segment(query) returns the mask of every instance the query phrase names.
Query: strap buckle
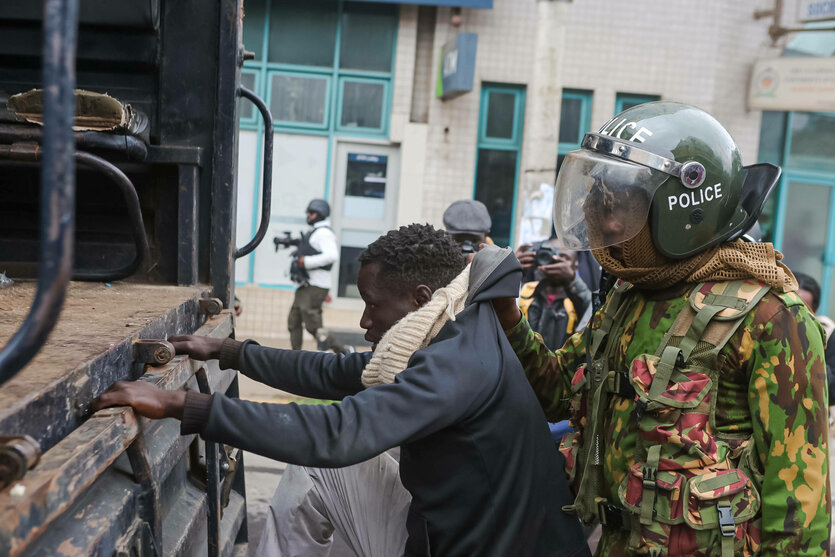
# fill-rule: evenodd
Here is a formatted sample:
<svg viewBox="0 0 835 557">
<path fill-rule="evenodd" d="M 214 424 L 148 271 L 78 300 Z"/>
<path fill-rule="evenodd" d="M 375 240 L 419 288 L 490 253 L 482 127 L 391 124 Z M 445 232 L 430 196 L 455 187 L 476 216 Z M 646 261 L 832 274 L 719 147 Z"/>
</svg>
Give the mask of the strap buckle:
<svg viewBox="0 0 835 557">
<path fill-rule="evenodd" d="M 657 469 L 653 467 L 647 466 L 642 467 L 643 478 L 642 483 L 645 490 L 650 489 L 648 490 L 656 491 L 657 473 Z"/>
<path fill-rule="evenodd" d="M 613 372 L 613 373 L 609 383 L 609 392 L 623 398 L 629 400 L 634 400 L 636 395 L 634 388 L 629 380 L 627 372 L 621 370 Z"/>
<path fill-rule="evenodd" d="M 730 503 L 723 501 L 717 504 L 718 517 L 720 529 L 722 536 L 730 537 L 735 535 L 736 530 L 736 526 Z"/>
<path fill-rule="evenodd" d="M 623 509 L 609 502 L 607 499 L 601 497 L 597 499 L 597 512 L 600 523 L 605 526 L 619 529 L 624 527 L 623 513 Z"/>
</svg>

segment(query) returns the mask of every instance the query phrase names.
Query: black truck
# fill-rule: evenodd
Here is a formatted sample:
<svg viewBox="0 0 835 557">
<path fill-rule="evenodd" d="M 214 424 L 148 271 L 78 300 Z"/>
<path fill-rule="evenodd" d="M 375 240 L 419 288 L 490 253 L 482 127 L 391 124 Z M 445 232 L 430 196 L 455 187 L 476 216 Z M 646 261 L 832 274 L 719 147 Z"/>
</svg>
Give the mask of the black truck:
<svg viewBox="0 0 835 557">
<path fill-rule="evenodd" d="M 177 420 L 148 421 L 124 407 L 91 413 L 90 402 L 117 380 L 146 380 L 166 388 L 237 394 L 237 373 L 174 354 L 168 336 L 191 333 L 221 337 L 234 336 L 234 260 L 254 249 L 266 231 L 266 217 L 254 239 L 235 239 L 238 104 L 253 102 L 266 120 L 263 204 L 268 208 L 272 125 L 265 103 L 240 85 L 240 67 L 248 54 L 242 43 L 243 0 L 35 0 L 28 2 L 0 1 L 0 502 L 0 555 L 69 556 L 233 555 L 243 553 L 247 538 L 243 459 L 235 449 L 180 434 Z"/>
</svg>

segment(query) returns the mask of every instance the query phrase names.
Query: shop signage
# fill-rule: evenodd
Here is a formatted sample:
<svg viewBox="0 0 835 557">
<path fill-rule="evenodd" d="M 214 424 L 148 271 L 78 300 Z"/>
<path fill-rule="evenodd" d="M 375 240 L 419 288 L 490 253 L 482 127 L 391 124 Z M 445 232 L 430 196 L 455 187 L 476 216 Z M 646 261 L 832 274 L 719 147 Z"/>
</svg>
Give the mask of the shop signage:
<svg viewBox="0 0 835 557">
<path fill-rule="evenodd" d="M 487 9 L 493 8 L 493 0 L 354 0 L 352 1 L 371 2 L 397 4 L 406 4 L 440 6 L 461 7 Z"/>
<path fill-rule="evenodd" d="M 835 19 L 835 0 L 798 0 L 798 6 L 797 19 L 801 22 L 811 22 Z"/>
<path fill-rule="evenodd" d="M 436 88 L 436 96 L 445 101 L 459 96 L 472 90 L 474 79 L 477 44 L 478 35 L 474 33 L 459 33 L 454 38 L 443 45 L 439 65 L 439 73 Z"/>
<path fill-rule="evenodd" d="M 782 57 L 770 59 L 760 59 L 755 63 L 748 95 L 748 108 L 763 110 L 823 112 L 835 112 L 835 57 Z"/>
</svg>

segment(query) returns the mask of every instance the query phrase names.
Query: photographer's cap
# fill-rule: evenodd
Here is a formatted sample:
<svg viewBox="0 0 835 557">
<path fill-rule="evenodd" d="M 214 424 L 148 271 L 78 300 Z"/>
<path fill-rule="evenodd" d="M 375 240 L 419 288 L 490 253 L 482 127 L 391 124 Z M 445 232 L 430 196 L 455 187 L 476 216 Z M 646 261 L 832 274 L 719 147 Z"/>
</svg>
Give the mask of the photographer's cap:
<svg viewBox="0 0 835 557">
<path fill-rule="evenodd" d="M 488 234 L 492 226 L 492 220 L 485 205 L 481 202 L 476 200 L 460 200 L 452 203 L 446 210 L 443 215 L 443 221 L 444 227 L 450 234 Z"/>
</svg>

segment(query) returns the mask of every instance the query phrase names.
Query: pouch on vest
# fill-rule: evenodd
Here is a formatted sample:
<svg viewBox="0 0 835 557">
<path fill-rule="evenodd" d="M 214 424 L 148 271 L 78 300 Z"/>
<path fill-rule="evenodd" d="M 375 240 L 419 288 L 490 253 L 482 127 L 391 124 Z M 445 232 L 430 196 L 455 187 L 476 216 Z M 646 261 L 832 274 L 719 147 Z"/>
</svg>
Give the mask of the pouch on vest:
<svg viewBox="0 0 835 557">
<path fill-rule="evenodd" d="M 576 484 L 577 459 L 579 448 L 583 442 L 583 431 L 586 425 L 586 416 L 588 409 L 588 398 L 589 382 L 586 376 L 586 366 L 577 369 L 572 379 L 571 386 L 570 414 L 569 423 L 574 430 L 565 435 L 560 443 L 559 450 L 565 458 L 565 468 L 572 490 L 576 495 L 579 485 Z"/>
<path fill-rule="evenodd" d="M 655 354 L 643 354 L 633 360 L 627 375 L 634 390 L 638 431 L 636 462 L 619 487 L 620 502 L 631 516 L 628 549 L 636 554 L 693 556 L 703 554 L 727 556 L 753 554 L 759 547 L 759 517 L 760 497 L 745 455 L 749 453 L 754 439 L 718 433 L 715 424 L 715 410 L 719 380 L 717 357 L 749 312 L 770 288 L 754 281 L 701 284 L 691 292 L 688 305 L 679 315 Z"/>
</svg>

